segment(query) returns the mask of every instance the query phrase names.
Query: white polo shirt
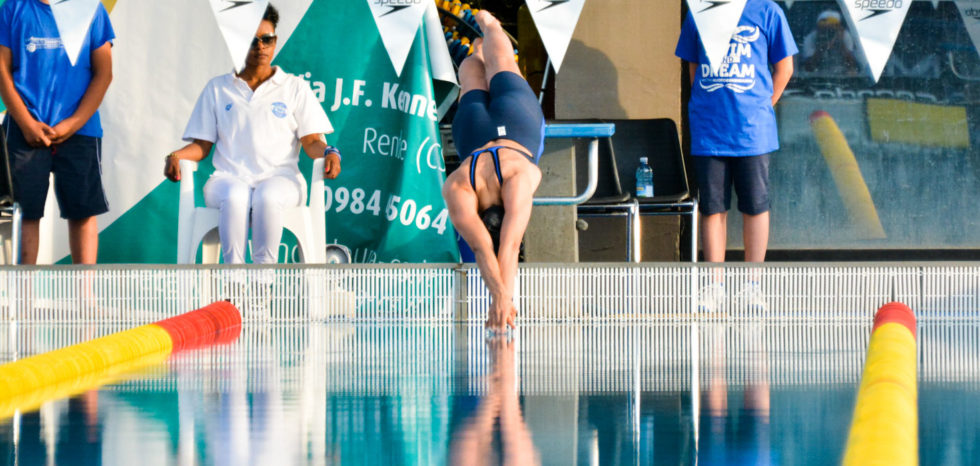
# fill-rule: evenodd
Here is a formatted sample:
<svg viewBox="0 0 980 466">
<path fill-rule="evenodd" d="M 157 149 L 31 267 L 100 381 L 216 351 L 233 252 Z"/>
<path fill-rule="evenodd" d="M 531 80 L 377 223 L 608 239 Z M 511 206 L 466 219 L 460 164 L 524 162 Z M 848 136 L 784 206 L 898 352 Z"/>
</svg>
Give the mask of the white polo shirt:
<svg viewBox="0 0 980 466">
<path fill-rule="evenodd" d="M 332 125 L 307 82 L 276 67 L 273 75 L 253 92 L 245 81 L 231 73 L 213 78 L 205 87 L 198 99 L 183 136 L 188 143 L 198 139 L 215 143 L 213 164 L 215 168 L 214 176 L 232 176 L 243 180 L 252 185 L 276 175 L 297 178 L 305 186 L 298 168 L 298 155 L 301 148 L 300 138 L 307 135 L 333 133 Z"/>
</svg>

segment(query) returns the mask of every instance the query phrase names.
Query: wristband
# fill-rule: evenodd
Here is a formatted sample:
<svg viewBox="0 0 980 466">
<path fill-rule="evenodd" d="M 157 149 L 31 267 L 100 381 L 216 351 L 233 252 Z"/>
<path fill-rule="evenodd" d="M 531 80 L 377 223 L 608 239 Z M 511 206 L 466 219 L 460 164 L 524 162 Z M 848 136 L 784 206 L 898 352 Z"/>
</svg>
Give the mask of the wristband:
<svg viewBox="0 0 980 466">
<path fill-rule="evenodd" d="M 328 145 L 325 148 L 323 156 L 324 156 L 324 159 L 328 154 L 333 153 L 337 155 L 338 159 L 338 160 L 342 161 L 342 156 L 338 148 Z"/>
<path fill-rule="evenodd" d="M 172 152 L 165 157 L 168 159 L 178 159 L 175 152 Z"/>
</svg>

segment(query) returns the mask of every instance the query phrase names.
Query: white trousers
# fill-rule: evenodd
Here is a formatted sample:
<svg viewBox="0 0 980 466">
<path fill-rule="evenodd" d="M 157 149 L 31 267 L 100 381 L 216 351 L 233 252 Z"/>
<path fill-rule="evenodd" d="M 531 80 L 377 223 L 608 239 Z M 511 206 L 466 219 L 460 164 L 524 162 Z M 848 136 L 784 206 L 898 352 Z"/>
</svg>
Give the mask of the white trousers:
<svg viewBox="0 0 980 466">
<path fill-rule="evenodd" d="M 282 176 L 275 176 L 252 185 L 240 179 L 231 177 L 210 177 L 203 189 L 206 206 L 220 210 L 219 234 L 223 261 L 227 264 L 240 264 L 245 262 L 245 254 L 250 223 L 252 228 L 252 263 L 276 263 L 283 227 L 283 210 L 300 205 L 302 188 L 295 179 Z"/>
</svg>

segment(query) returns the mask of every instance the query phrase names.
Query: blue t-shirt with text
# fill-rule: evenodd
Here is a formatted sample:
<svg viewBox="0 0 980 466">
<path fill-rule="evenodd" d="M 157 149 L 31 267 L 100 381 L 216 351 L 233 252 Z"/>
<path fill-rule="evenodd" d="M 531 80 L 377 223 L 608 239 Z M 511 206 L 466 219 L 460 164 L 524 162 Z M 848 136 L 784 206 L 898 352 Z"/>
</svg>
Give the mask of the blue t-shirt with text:
<svg viewBox="0 0 980 466">
<path fill-rule="evenodd" d="M 89 85 L 92 75 L 90 53 L 116 37 L 105 8 L 99 3 L 76 63 L 72 66 L 61 40 L 50 5 L 34 0 L 7 0 L 0 7 L 0 45 L 10 48 L 12 56 L 12 73 L 15 88 L 34 118 L 52 127 L 73 114 L 77 108 Z M 76 134 L 94 137 L 102 137 L 102 130 L 99 115 L 97 111 Z"/>
<path fill-rule="evenodd" d="M 707 156 L 751 156 L 769 153 L 779 148 L 775 114 L 771 101 L 773 90 L 772 78 L 769 66 L 799 52 L 782 9 L 770 0 L 748 0 L 736 30 L 730 42 L 728 53 L 716 72 L 712 73 L 692 15 L 688 14 L 683 24 L 675 54 L 684 60 L 697 64 L 688 107 L 692 154 Z"/>
</svg>

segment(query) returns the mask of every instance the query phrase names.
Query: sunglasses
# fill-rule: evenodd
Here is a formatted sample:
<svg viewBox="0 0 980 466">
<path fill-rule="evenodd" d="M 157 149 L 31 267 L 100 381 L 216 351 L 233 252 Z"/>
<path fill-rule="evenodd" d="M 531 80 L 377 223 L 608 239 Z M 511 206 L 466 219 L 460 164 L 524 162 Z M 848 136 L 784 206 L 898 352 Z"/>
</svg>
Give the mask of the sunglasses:
<svg viewBox="0 0 980 466">
<path fill-rule="evenodd" d="M 251 48 L 257 48 L 260 43 L 264 46 L 270 46 L 276 41 L 277 37 L 275 34 L 268 34 L 258 37 L 254 37 L 251 43 Z"/>
</svg>

